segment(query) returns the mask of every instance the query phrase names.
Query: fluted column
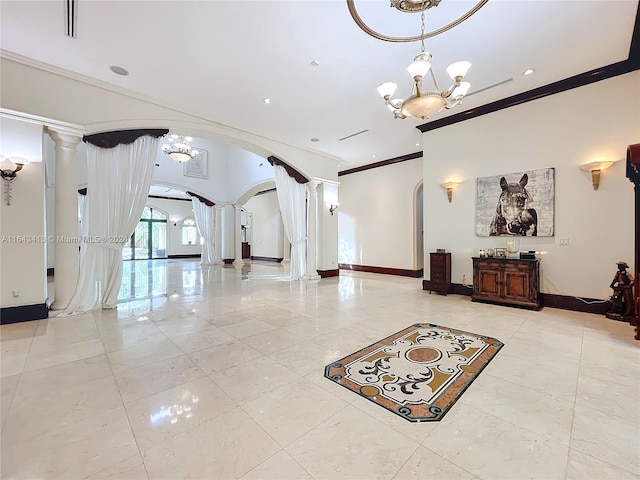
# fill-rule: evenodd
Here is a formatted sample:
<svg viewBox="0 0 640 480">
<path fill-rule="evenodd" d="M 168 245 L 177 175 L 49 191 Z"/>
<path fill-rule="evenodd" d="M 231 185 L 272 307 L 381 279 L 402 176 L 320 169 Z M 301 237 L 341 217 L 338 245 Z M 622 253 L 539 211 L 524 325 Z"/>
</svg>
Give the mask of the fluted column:
<svg viewBox="0 0 640 480">
<path fill-rule="evenodd" d="M 305 279 L 312 280 L 318 280 L 320 277 L 317 272 L 317 189 L 318 183 L 314 181 L 307 182 L 308 196 L 307 234 L 307 272 L 304 277 Z"/>
<path fill-rule="evenodd" d="M 233 262 L 235 266 L 240 266 L 244 264 L 242 257 L 242 233 L 241 210 L 242 206 L 238 205 L 234 205 L 235 209 L 235 248 L 235 258 L 234 262 Z"/>
<path fill-rule="evenodd" d="M 223 231 L 222 213 L 223 205 L 215 205 L 215 264 L 222 264 L 222 229 Z"/>
<path fill-rule="evenodd" d="M 55 143 L 55 238 L 54 287 L 54 302 L 52 306 L 52 310 L 62 310 L 67 307 L 76 290 L 79 274 L 79 245 L 76 241 L 79 235 L 78 208 L 77 157 L 77 146 L 81 140 L 81 136 L 53 130 L 49 127 L 48 132 Z"/>
</svg>

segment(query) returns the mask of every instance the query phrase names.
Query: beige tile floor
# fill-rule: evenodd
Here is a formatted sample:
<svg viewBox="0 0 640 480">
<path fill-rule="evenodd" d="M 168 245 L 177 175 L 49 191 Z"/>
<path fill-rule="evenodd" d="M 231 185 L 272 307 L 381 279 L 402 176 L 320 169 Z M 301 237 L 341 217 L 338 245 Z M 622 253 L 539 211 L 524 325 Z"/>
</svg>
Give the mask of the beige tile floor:
<svg viewBox="0 0 640 480">
<path fill-rule="evenodd" d="M 539 312 L 472 303 L 468 297 L 431 295 L 421 290 L 421 280 L 350 272 L 314 283 L 287 281 L 283 266 L 256 263 L 237 269 L 219 266 L 202 270 L 196 261 L 138 262 L 137 269 L 154 266 L 138 297 L 165 291 L 166 295 L 124 302 L 115 310 L 1 326 L 2 419 L 1 472 L 5 479 L 291 479 L 640 479 L 640 347 L 628 325 L 598 316 L 545 308 Z M 506 345 L 440 423 L 413 424 L 323 378 L 323 366 L 414 323 L 426 321 L 496 337 Z"/>
</svg>

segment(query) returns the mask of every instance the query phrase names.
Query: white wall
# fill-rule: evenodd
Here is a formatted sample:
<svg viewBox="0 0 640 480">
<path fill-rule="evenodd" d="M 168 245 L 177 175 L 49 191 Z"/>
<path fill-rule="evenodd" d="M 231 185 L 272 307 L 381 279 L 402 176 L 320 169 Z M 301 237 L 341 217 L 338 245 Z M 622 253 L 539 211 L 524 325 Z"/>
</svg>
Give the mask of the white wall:
<svg viewBox="0 0 640 480">
<path fill-rule="evenodd" d="M 347 175 L 340 176 L 338 220 L 338 261 L 341 263 L 412 270 L 415 269 L 414 226 L 415 216 L 414 211 L 415 189 L 422 180 L 422 162 L 420 158 Z"/>
<path fill-rule="evenodd" d="M 182 245 L 182 223 L 185 218 L 195 218 L 192 209 L 192 201 L 177 200 L 154 198 L 148 198 L 146 204 L 162 211 L 168 215 L 167 228 L 167 255 L 197 255 L 201 253 L 201 245 Z"/>
<path fill-rule="evenodd" d="M 258 257 L 283 258 L 283 226 L 276 192 L 269 192 L 269 193 L 258 195 L 251 198 L 244 206 L 245 210 L 252 215 L 252 223 L 251 256 Z"/>
<path fill-rule="evenodd" d="M 475 237 L 475 178 L 550 167 L 555 167 L 555 237 L 521 237 L 520 250 L 540 250 L 542 283 L 541 290 L 547 293 L 605 299 L 612 293 L 609 286 L 619 260 L 634 264 L 634 217 L 633 186 L 625 177 L 626 145 L 640 143 L 640 72 L 634 72 L 428 132 L 424 133 L 424 189 L 425 253 L 443 247 L 452 253 L 452 282 L 462 283 L 462 275 L 471 282 L 472 264 L 470 257 L 482 249 L 505 246 L 505 237 Z M 599 191 L 593 190 L 589 173 L 581 171 L 579 165 L 597 160 L 621 160 L 602 174 Z M 451 179 L 464 182 L 453 192 L 453 202 L 449 203 L 440 184 Z M 559 238 L 569 238 L 569 246 L 559 246 Z M 425 265 L 425 278 L 429 278 L 428 265 Z"/>
<path fill-rule="evenodd" d="M 0 204 L 0 235 L 2 239 L 0 246 L 0 307 L 9 307 L 44 303 L 47 297 L 46 262 L 46 242 L 44 185 L 43 150 L 43 129 L 41 125 L 0 117 L 0 154 L 6 157 L 15 156 L 27 157 L 30 161 L 12 181 L 12 198 L 11 205 L 5 205 L 4 198 L 5 181 L 1 181 L 2 197 Z M 18 296 L 14 298 L 14 291 Z"/>
</svg>

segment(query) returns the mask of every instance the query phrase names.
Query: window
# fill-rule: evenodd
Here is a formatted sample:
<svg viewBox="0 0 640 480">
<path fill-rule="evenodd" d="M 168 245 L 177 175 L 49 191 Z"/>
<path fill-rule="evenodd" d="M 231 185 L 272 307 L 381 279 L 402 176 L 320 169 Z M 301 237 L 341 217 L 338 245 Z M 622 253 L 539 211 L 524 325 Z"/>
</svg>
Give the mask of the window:
<svg viewBox="0 0 640 480">
<path fill-rule="evenodd" d="M 198 244 L 199 238 L 197 229 L 195 221 L 193 218 L 187 218 L 183 221 L 182 230 L 182 245 L 194 245 Z"/>
</svg>

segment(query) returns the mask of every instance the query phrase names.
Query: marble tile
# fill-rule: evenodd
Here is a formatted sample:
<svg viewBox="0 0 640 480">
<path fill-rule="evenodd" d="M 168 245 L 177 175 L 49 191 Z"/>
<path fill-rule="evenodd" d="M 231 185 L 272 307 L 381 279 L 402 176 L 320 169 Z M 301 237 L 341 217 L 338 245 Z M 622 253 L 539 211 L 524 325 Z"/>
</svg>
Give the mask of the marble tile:
<svg viewBox="0 0 640 480">
<path fill-rule="evenodd" d="M 173 342 L 168 339 L 164 339 L 157 342 L 149 343 L 127 347 L 121 350 L 107 353 L 111 366 L 114 372 L 120 372 L 129 369 L 155 363 L 156 361 L 169 359 L 178 356 L 185 355 Z"/>
<path fill-rule="evenodd" d="M 435 428 L 438 422 L 410 422 L 404 418 L 388 410 L 372 401 L 353 392 L 351 392 L 354 398 L 352 405 L 382 423 L 390 427 L 414 441 L 421 444 Z M 345 391 L 349 391 L 342 387 Z"/>
<path fill-rule="evenodd" d="M 234 340 L 234 337 L 216 327 L 212 327 L 211 329 L 178 336 L 171 339 L 182 351 L 188 354 L 206 348 L 227 343 Z"/>
<path fill-rule="evenodd" d="M 1 395 L 0 402 L 1 418 L 0 425 L 4 426 L 5 420 L 10 410 L 20 377 L 20 375 L 14 375 L 12 376 L 5 376 L 0 379 L 0 385 Z"/>
<path fill-rule="evenodd" d="M 0 343 L 2 342 L 14 340 L 21 340 L 33 338 L 40 321 L 38 320 L 10 324 L 0 325 Z"/>
<path fill-rule="evenodd" d="M 567 469 L 566 480 L 587 480 L 591 479 L 604 480 L 636 480 L 640 479 L 640 472 L 625 470 L 626 465 L 614 465 L 598 459 L 574 449 L 570 449 Z"/>
<path fill-rule="evenodd" d="M 569 445 L 573 412 L 573 403 L 547 394 L 543 389 L 535 389 L 524 387 L 508 381 L 497 378 L 483 372 L 460 398 L 459 402 L 468 405 L 530 431 L 564 444 Z"/>
<path fill-rule="evenodd" d="M 29 440 L 28 444 L 18 441 L 6 431 L 2 431 L 2 478 L 54 478 L 69 479 L 82 478 L 95 474 L 136 455 L 138 451 L 123 406 L 86 417 L 80 421 L 65 424 Z"/>
<path fill-rule="evenodd" d="M 329 417 L 345 407 L 348 404 L 304 378 L 300 378 L 294 381 L 243 405 L 242 408 L 273 438 L 282 446 L 286 446 Z"/>
<path fill-rule="evenodd" d="M 275 361 L 266 357 L 260 357 L 249 362 L 240 364 L 224 371 L 209 375 L 235 402 L 241 405 L 258 398 L 296 380 L 299 376 Z"/>
<path fill-rule="evenodd" d="M 392 478 L 418 448 L 419 444 L 415 442 L 352 406 L 347 406 L 308 432 L 285 449 L 315 480 L 353 479 Z"/>
<path fill-rule="evenodd" d="M 91 340 L 60 346 L 54 350 L 38 352 L 30 352 L 27 357 L 24 367 L 24 371 L 30 371 L 84 359 L 104 354 L 105 349 L 100 338 Z"/>
<path fill-rule="evenodd" d="M 242 341 L 263 354 L 267 355 L 299 343 L 303 343 L 304 339 L 280 328 L 276 328 L 265 332 L 243 338 Z"/>
<path fill-rule="evenodd" d="M 593 377 L 587 374 L 579 376 L 576 397 L 576 406 L 583 406 L 592 408 L 600 411 L 606 414 L 616 416 L 620 420 L 636 426 L 640 431 L 640 407 L 634 395 L 629 395 L 630 388 L 634 388 L 640 391 L 640 383 L 632 386 L 617 382 L 617 375 L 612 375 L 606 379 Z"/>
<path fill-rule="evenodd" d="M 112 352 L 121 350 L 128 347 L 144 345 L 152 343 L 156 343 L 167 339 L 167 336 L 155 325 L 151 322 L 146 321 L 130 327 L 108 333 L 102 333 L 101 337 L 107 352 Z"/>
<path fill-rule="evenodd" d="M 589 455 L 607 463 L 614 465 L 625 466 L 626 470 L 633 472 L 640 472 L 640 437 L 638 433 L 638 425 L 618 418 L 585 405 L 577 404 L 574 410 L 574 418 L 571 439 L 571 445 L 572 449 Z"/>
<path fill-rule="evenodd" d="M 434 452 L 424 447 L 420 447 L 409 459 L 398 473 L 393 478 L 393 480 L 473 480 L 475 476 L 438 455 Z"/>
<path fill-rule="evenodd" d="M 19 339 L 7 340 L 0 343 L 1 354 L 0 371 L 1 377 L 11 376 L 21 373 L 24 367 L 32 341 L 32 338 L 17 338 Z"/>
<path fill-rule="evenodd" d="M 106 355 L 102 354 L 77 360 L 23 373 L 21 378 L 20 389 L 21 394 L 28 395 L 36 395 L 43 389 L 49 390 L 59 388 L 66 388 L 104 377 L 112 377 L 112 372 L 110 364 Z"/>
<path fill-rule="evenodd" d="M 119 480 L 146 480 L 148 477 L 140 453 L 133 456 L 106 469 L 86 477 L 85 480 L 106 480 L 110 479 Z"/>
<path fill-rule="evenodd" d="M 237 408 L 206 422 L 186 432 L 171 438 L 144 451 L 142 455 L 150 479 L 169 479 L 182 478 L 205 479 L 231 479 L 238 478 L 252 470 L 279 451 L 280 447 L 245 413 L 241 409 Z"/>
<path fill-rule="evenodd" d="M 212 380 L 206 377 L 198 379 L 141 399 L 125 405 L 138 447 L 143 451 L 158 443 L 162 442 L 181 433 L 186 432 L 205 422 L 237 407 L 236 403 L 231 400 Z"/>
<path fill-rule="evenodd" d="M 314 480 L 293 458 L 284 451 L 280 451 L 238 479 L 241 480 Z"/>
<path fill-rule="evenodd" d="M 268 355 L 268 357 L 275 360 L 296 373 L 300 375 L 306 375 L 314 371 L 322 373 L 325 366 L 340 358 L 338 351 L 317 344 L 310 341 L 291 345 Z"/>
<path fill-rule="evenodd" d="M 564 478 L 568 446 L 555 441 L 472 407 L 458 402 L 452 411 L 448 413 L 423 443 L 423 445 L 452 463 L 480 478 L 501 479 L 509 480 L 523 478 L 542 479 L 547 480 Z"/>
<path fill-rule="evenodd" d="M 202 349 L 189 354 L 193 362 L 208 375 L 218 372 L 224 371 L 228 369 L 244 363 L 249 362 L 263 356 L 260 352 L 238 340 L 234 340 L 229 342 L 209 348 Z"/>
<path fill-rule="evenodd" d="M 129 369 L 114 373 L 123 401 L 127 404 L 144 397 L 158 393 L 164 390 L 190 382 L 205 375 L 186 355 L 160 360 L 153 363 Z"/>
<path fill-rule="evenodd" d="M 236 338 L 241 339 L 260 334 L 276 329 L 274 326 L 260 320 L 254 319 L 225 326 L 220 329 Z"/>
</svg>

